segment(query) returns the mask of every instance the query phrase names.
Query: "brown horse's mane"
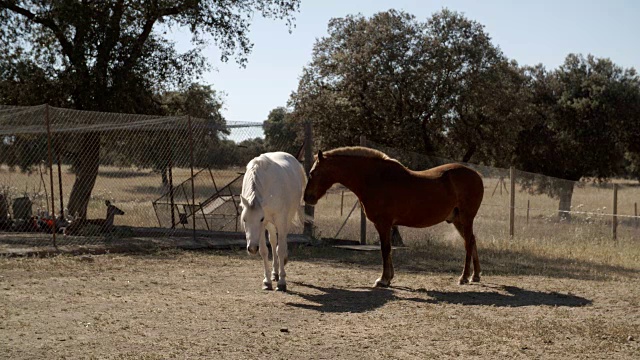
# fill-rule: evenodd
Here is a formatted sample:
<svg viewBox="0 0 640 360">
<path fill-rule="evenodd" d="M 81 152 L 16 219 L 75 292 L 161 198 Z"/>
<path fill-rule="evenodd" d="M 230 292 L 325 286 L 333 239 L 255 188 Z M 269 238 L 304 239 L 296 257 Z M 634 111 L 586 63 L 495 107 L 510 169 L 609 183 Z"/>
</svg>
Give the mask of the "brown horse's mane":
<svg viewBox="0 0 640 360">
<path fill-rule="evenodd" d="M 378 150 L 364 147 L 356 146 L 351 147 L 343 147 L 330 150 L 324 153 L 325 156 L 349 156 L 358 157 L 375 158 L 383 160 L 389 160 L 402 165 L 399 161 L 390 157 L 386 154 Z"/>
</svg>

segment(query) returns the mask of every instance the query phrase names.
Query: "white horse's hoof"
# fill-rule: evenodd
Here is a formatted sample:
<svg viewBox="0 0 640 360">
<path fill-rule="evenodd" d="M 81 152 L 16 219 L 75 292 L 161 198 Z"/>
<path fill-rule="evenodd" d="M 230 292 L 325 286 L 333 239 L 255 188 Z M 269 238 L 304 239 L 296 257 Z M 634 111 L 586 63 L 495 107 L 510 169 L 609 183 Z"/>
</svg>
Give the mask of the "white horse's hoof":
<svg viewBox="0 0 640 360">
<path fill-rule="evenodd" d="M 286 284 L 278 284 L 276 287 L 276 291 L 286 292 L 287 291 L 287 287 Z"/>
<path fill-rule="evenodd" d="M 383 287 L 385 288 L 390 286 L 390 282 L 386 281 L 387 280 L 383 280 L 380 278 L 375 281 L 374 287 Z"/>
<path fill-rule="evenodd" d="M 274 289 L 272 287 L 272 283 L 265 283 L 267 282 L 263 283 L 262 289 L 265 290 L 270 290 Z"/>
</svg>

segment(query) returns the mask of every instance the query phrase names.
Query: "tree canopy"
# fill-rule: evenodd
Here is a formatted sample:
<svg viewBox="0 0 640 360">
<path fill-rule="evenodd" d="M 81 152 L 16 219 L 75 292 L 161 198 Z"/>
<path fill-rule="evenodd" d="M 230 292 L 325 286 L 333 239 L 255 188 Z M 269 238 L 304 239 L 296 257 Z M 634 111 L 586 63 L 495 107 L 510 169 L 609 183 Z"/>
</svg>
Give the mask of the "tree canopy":
<svg viewBox="0 0 640 360">
<path fill-rule="evenodd" d="M 607 179 L 613 176 L 640 174 L 640 94 L 640 82 L 635 69 L 624 69 L 606 58 L 569 54 L 559 69 L 547 70 L 542 65 L 521 66 L 507 58 L 491 40 L 482 25 L 446 8 L 422 22 L 405 12 L 392 10 L 375 14 L 370 17 L 355 15 L 332 19 L 328 26 L 328 35 L 316 41 L 310 64 L 303 69 L 297 90 L 291 96 L 289 105 L 294 109 L 292 117 L 298 121 L 311 119 L 314 123 L 314 134 L 320 148 L 359 144 L 360 134 L 381 145 L 428 155 L 501 167 L 515 166 L 522 170 L 575 181 L 585 178 Z M 560 210 L 569 210 L 573 182 L 557 183 L 538 178 L 522 179 L 525 188 L 560 198 Z"/>
<path fill-rule="evenodd" d="M 458 152 L 470 158 L 479 146 L 479 142 L 470 140 L 467 118 L 472 114 L 480 121 L 496 114 L 481 114 L 485 110 L 499 111 L 498 105 L 491 109 L 484 103 L 490 98 L 480 90 L 492 83 L 494 88 L 500 88 L 492 78 L 510 78 L 500 73 L 512 71 L 499 48 L 493 45 L 481 25 L 447 9 L 435 14 L 425 22 L 420 22 L 413 15 L 393 10 L 376 14 L 369 18 L 354 15 L 330 20 L 327 35 L 316 42 L 311 63 L 303 71 L 298 89 L 292 96 L 291 103 L 296 112 L 296 117 L 313 119 L 317 135 L 325 146 L 357 144 L 360 135 L 382 144 L 433 154 L 448 146 L 446 134 L 452 131 L 469 141 Z"/>
<path fill-rule="evenodd" d="M 294 121 L 291 115 L 291 111 L 284 107 L 278 107 L 271 110 L 267 118 L 263 124 L 263 128 L 265 136 L 265 145 L 267 151 L 284 151 L 296 156 L 303 142 L 301 134 L 302 126 L 298 123 Z"/>
<path fill-rule="evenodd" d="M 28 105 L 44 103 L 84 110 L 147 114 L 162 114 L 163 108 L 154 98 L 168 90 L 187 87 L 205 71 L 209 64 L 202 51 L 209 37 L 220 50 L 221 60 L 226 61 L 232 57 L 243 67 L 253 46 L 247 34 L 254 13 L 270 18 L 283 19 L 291 26 L 294 14 L 299 8 L 300 0 L 258 0 L 236 1 L 208 0 L 149 0 L 133 1 L 127 0 L 83 1 L 61 0 L 0 0 L 0 76 L 0 102 L 12 105 Z M 69 202 L 69 211 L 84 216 L 97 174 L 100 154 L 100 134 L 88 132 L 80 141 L 79 155 L 75 160 L 76 178 Z M 192 49 L 183 53 L 178 52 L 174 43 L 166 37 L 166 30 L 179 27 L 188 29 L 192 36 Z"/>
</svg>

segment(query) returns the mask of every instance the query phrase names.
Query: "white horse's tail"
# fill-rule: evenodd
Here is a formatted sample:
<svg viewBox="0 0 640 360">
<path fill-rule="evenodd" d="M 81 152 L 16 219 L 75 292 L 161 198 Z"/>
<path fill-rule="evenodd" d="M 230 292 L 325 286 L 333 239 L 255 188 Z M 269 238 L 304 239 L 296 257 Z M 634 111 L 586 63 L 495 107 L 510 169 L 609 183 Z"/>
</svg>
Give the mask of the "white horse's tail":
<svg viewBox="0 0 640 360">
<path fill-rule="evenodd" d="M 305 203 L 301 196 L 299 205 L 292 221 L 293 225 L 298 227 L 302 227 L 304 223 L 303 219 L 306 220 L 304 211 Z M 299 170 L 301 175 L 302 181 L 302 186 L 303 192 L 306 187 L 307 181 L 306 173 L 303 167 L 299 165 Z"/>
</svg>

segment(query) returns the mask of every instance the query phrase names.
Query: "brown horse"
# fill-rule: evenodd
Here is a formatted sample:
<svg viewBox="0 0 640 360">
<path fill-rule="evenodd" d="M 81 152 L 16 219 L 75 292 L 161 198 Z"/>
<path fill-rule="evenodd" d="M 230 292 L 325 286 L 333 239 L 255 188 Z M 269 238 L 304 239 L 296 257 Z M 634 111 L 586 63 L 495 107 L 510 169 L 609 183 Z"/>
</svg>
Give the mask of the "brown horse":
<svg viewBox="0 0 640 360">
<path fill-rule="evenodd" d="M 465 241 L 466 257 L 462 275 L 459 280 L 460 284 L 468 283 L 472 258 L 474 270 L 471 281 L 480 282 L 480 267 L 473 228 L 473 222 L 482 201 L 484 190 L 482 179 L 476 171 L 459 164 L 447 164 L 423 171 L 412 171 L 380 151 L 362 147 L 344 147 L 325 152 L 319 151 L 309 177 L 304 196 L 304 201 L 313 206 L 335 182 L 344 185 L 357 195 L 369 220 L 373 222 L 379 234 L 383 261 L 383 275 L 375 281 L 375 286 L 384 287 L 389 286 L 394 275 L 391 254 L 391 229 L 393 225 L 421 228 L 428 227 L 446 221 L 453 224 Z"/>
</svg>

